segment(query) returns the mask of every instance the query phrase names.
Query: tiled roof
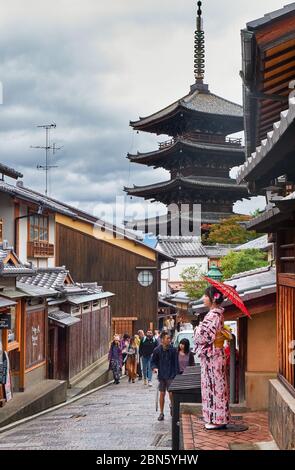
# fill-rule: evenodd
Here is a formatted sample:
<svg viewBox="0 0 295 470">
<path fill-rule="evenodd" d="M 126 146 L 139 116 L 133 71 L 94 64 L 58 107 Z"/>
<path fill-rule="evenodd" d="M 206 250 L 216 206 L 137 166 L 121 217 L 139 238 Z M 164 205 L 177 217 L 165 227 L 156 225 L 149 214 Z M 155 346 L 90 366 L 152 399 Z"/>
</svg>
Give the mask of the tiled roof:
<svg viewBox="0 0 295 470">
<path fill-rule="evenodd" d="M 44 287 L 48 289 L 55 289 L 64 286 L 65 280 L 68 275 L 69 275 L 69 271 L 64 267 L 58 267 L 54 268 L 38 268 L 37 273 L 32 276 L 24 278 L 23 277 L 19 278 L 20 282 L 26 285 L 31 285 L 40 287 Z"/>
<path fill-rule="evenodd" d="M 237 147 L 229 145 L 223 144 L 225 145 L 220 144 L 200 142 L 194 141 L 184 137 L 178 137 L 172 145 L 154 151 L 143 153 L 138 152 L 136 155 L 128 154 L 127 158 L 132 161 L 135 162 L 139 161 L 148 157 L 157 156 L 161 156 L 166 154 L 170 154 L 171 150 L 177 150 L 176 148 L 182 145 L 194 148 L 194 149 L 204 151 L 202 150 L 214 151 L 214 153 L 217 153 L 240 154 L 244 159 L 245 151 L 244 147 Z"/>
<path fill-rule="evenodd" d="M 129 188 L 125 187 L 124 190 L 130 194 L 136 195 L 146 191 L 150 191 L 152 195 L 155 190 L 162 189 L 167 189 L 176 185 L 181 184 L 186 187 L 190 186 L 206 190 L 209 189 L 225 190 L 234 191 L 240 194 L 239 195 L 243 194 L 242 198 L 248 198 L 248 191 L 246 185 L 238 185 L 234 179 L 230 178 L 210 177 L 200 176 L 196 177 L 192 176 L 185 177 L 179 176 L 175 178 L 167 181 L 145 186 L 134 186 L 133 188 Z"/>
<path fill-rule="evenodd" d="M 17 303 L 11 300 L 6 299 L 8 298 L 0 297 L 0 308 L 3 308 L 13 306 L 17 304 Z"/>
<path fill-rule="evenodd" d="M 53 320 L 61 325 L 70 326 L 77 323 L 81 321 L 81 319 L 59 310 L 54 310 L 56 311 L 52 311 L 48 312 L 48 319 Z"/>
<path fill-rule="evenodd" d="M 191 300 L 186 293 L 187 292 L 181 291 L 180 291 L 168 296 L 165 297 L 173 302 L 177 302 L 182 303 L 189 304 Z"/>
<path fill-rule="evenodd" d="M 284 6 L 284 7 L 274 11 L 266 14 L 262 17 L 253 21 L 251 21 L 247 23 L 247 27 L 252 30 L 252 29 L 256 29 L 268 24 L 271 22 L 281 18 L 286 15 L 295 10 L 295 2 L 293 2 L 289 4 Z"/>
<path fill-rule="evenodd" d="M 261 145 L 258 147 L 256 149 L 247 160 L 239 169 L 237 176 L 237 182 L 240 183 L 243 181 L 248 179 L 251 173 L 257 165 L 261 165 L 263 160 L 264 160 L 275 145 L 283 135 L 290 125 L 295 119 L 295 97 L 291 97 L 289 100 L 289 107 L 287 110 L 280 112 L 281 119 L 273 124 L 273 130 L 267 133 L 267 138 L 261 141 Z"/>
<path fill-rule="evenodd" d="M 134 231 L 125 230 L 127 229 L 116 224 L 115 229 L 113 224 L 103 221 L 92 215 L 66 204 L 25 187 L 22 185 L 12 185 L 0 180 L 0 192 L 4 192 L 13 195 L 17 196 L 21 199 L 27 201 L 32 202 L 52 211 L 66 215 L 74 219 L 79 219 L 90 223 L 97 227 L 103 227 L 104 229 L 122 236 L 124 238 L 134 241 L 137 245 L 146 246 L 141 240 L 143 239 Z M 150 247 L 150 250 L 155 252 L 156 250 Z"/>
<path fill-rule="evenodd" d="M 12 195 L 18 196 L 24 200 L 30 201 L 42 206 L 55 212 L 61 213 L 73 217 L 77 217 L 77 214 L 73 211 L 70 210 L 67 206 L 60 203 L 51 198 L 47 197 L 46 196 L 36 192 L 21 185 L 13 185 L 9 184 L 4 181 L 0 181 L 0 191 L 5 192 Z"/>
<path fill-rule="evenodd" d="M 101 292 L 97 293 L 92 293 L 76 295 L 69 296 L 67 297 L 67 301 L 72 304 L 77 305 L 84 303 L 102 299 L 113 297 L 115 294 L 114 294 L 110 292 Z"/>
<path fill-rule="evenodd" d="M 268 242 L 268 236 L 267 234 L 262 236 L 243 244 L 237 247 L 232 251 L 240 251 L 248 249 L 252 249 L 265 250 L 271 247 L 273 244 Z"/>
<path fill-rule="evenodd" d="M 158 240 L 157 248 L 173 257 L 207 257 L 206 253 L 200 241 L 199 237 L 178 237 L 169 236 L 165 237 L 159 235 Z"/>
<path fill-rule="evenodd" d="M 276 293 L 276 269 L 271 266 L 266 266 L 268 267 L 259 268 L 234 275 L 230 279 L 225 281 L 225 283 L 236 287 L 237 291 L 244 302 L 267 295 Z M 208 310 L 204 305 L 201 299 L 198 301 L 193 303 L 193 311 L 197 314 L 203 313 Z M 232 304 L 226 300 L 223 304 L 225 307 Z"/>
<path fill-rule="evenodd" d="M 226 256 L 229 252 L 235 250 L 233 249 L 237 247 L 237 245 L 229 245 L 220 244 L 216 245 L 211 245 L 213 246 L 208 245 L 204 245 L 204 249 L 206 253 L 209 258 L 220 258 Z"/>
<path fill-rule="evenodd" d="M 196 112 L 207 114 L 227 116 L 239 118 L 243 118 L 243 108 L 239 105 L 209 92 L 203 92 L 197 89 L 195 89 L 187 95 L 165 108 L 147 117 L 140 117 L 138 121 L 130 122 L 131 126 L 142 125 L 166 117 L 181 108 Z"/>
<path fill-rule="evenodd" d="M 35 274 L 27 278 L 21 277 L 17 283 L 17 287 L 32 296 L 42 295 L 58 295 L 63 297 L 67 301 L 74 304 L 78 304 L 112 296 L 115 294 L 108 292 L 104 292 L 102 286 L 98 286 L 96 282 L 88 283 L 77 283 L 67 284 L 65 283 L 66 279 L 70 274 L 68 270 L 64 267 L 48 268 L 39 268 Z"/>
<path fill-rule="evenodd" d="M 15 179 L 20 178 L 24 177 L 23 176 L 21 173 L 12 168 L 2 164 L 1 162 L 0 165 L 0 173 L 7 176 Z"/>
<path fill-rule="evenodd" d="M 41 287 L 43 286 L 38 286 L 17 281 L 16 285 L 18 289 L 28 296 L 31 297 L 49 297 L 53 295 L 57 295 L 58 291 L 51 288 Z"/>
<path fill-rule="evenodd" d="M 6 249 L 0 248 L 0 276 L 10 277 L 16 277 L 19 275 L 30 275 L 34 273 L 35 271 L 34 269 L 26 265 L 22 264 L 20 260 L 19 260 L 14 252 L 10 249 L 4 250 Z M 11 252 L 18 262 L 16 265 L 15 265 L 10 262 L 4 263 L 4 261 Z"/>
</svg>

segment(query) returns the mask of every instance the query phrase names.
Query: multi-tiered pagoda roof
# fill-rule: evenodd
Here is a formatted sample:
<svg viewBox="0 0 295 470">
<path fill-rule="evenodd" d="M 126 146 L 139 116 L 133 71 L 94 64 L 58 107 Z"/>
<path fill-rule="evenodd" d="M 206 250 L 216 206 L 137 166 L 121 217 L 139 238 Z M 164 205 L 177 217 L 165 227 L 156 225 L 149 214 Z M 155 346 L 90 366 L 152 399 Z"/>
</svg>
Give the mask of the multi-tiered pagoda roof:
<svg viewBox="0 0 295 470">
<path fill-rule="evenodd" d="M 160 183 L 144 186 L 135 186 L 131 188 L 124 188 L 128 195 L 140 197 L 148 200 L 161 202 L 167 205 L 174 204 L 201 204 L 202 210 L 207 223 L 213 223 L 233 214 L 233 205 L 237 200 L 248 197 L 248 191 L 246 185 L 237 185 L 236 180 L 229 177 L 231 168 L 241 165 L 245 160 L 244 149 L 239 138 L 231 138 L 227 136 L 243 130 L 243 111 L 241 106 L 216 95 L 210 92 L 208 85 L 203 83 L 204 75 L 204 35 L 202 27 L 201 2 L 198 2 L 198 11 L 195 47 L 195 83 L 188 94 L 167 107 L 151 115 L 130 123 L 134 130 L 170 136 L 170 140 L 160 143 L 158 149 L 146 153 L 128 154 L 127 158 L 132 162 L 165 169 L 170 172 L 170 179 Z"/>
</svg>

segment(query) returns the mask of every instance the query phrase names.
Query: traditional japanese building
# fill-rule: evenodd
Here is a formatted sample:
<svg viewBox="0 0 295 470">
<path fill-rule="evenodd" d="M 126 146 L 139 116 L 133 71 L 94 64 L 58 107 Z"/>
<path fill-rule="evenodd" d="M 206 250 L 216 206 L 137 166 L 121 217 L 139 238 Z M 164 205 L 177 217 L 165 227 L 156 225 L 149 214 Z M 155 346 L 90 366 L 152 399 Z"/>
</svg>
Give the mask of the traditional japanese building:
<svg viewBox="0 0 295 470">
<path fill-rule="evenodd" d="M 276 377 L 269 382 L 269 420 L 271 432 L 280 449 L 294 450 L 295 446 L 294 424 L 295 420 L 295 363 L 294 359 L 295 315 L 294 311 L 295 299 L 295 174 L 294 169 L 295 135 L 295 2 L 268 14 L 263 17 L 249 23 L 242 33 L 242 75 L 244 83 L 244 99 L 247 160 L 238 173 L 237 182 L 247 183 L 252 195 L 266 195 L 267 203 L 265 211 L 247 224 L 249 229 L 262 233 L 268 233 L 269 239 L 275 242 L 276 279 L 277 296 L 276 301 L 276 344 L 273 349 L 277 357 L 278 368 Z"/>
<path fill-rule="evenodd" d="M 195 81 L 187 95 L 165 108 L 149 116 L 130 123 L 134 130 L 171 136 L 169 140 L 160 144 L 158 149 L 147 153 L 128 154 L 128 159 L 132 162 L 157 168 L 164 168 L 170 172 L 170 179 L 153 185 L 124 188 L 128 195 L 162 203 L 168 206 L 172 204 L 181 210 L 181 205 L 187 204 L 185 211 L 182 207 L 181 216 L 187 217 L 192 215 L 192 208 L 194 204 L 200 204 L 202 211 L 201 220 L 202 224 L 211 224 L 233 215 L 233 205 L 238 199 L 246 198 L 248 194 L 245 186 L 238 186 L 235 180 L 229 177 L 229 173 L 232 168 L 243 163 L 245 159 L 241 139 L 227 137 L 232 134 L 243 130 L 243 110 L 241 106 L 218 96 L 212 93 L 204 82 L 205 60 L 204 33 L 201 7 L 202 3 L 198 1 L 197 28 L 195 34 Z"/>
</svg>

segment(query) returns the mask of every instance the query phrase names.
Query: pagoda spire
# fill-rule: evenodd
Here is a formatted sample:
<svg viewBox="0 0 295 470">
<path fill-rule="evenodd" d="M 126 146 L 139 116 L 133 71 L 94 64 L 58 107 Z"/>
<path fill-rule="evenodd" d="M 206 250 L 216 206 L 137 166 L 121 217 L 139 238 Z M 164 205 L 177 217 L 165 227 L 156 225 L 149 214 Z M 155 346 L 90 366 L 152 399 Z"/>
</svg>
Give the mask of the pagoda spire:
<svg viewBox="0 0 295 470">
<path fill-rule="evenodd" d="M 196 84 L 203 84 L 204 77 L 205 73 L 205 36 L 203 28 L 202 8 L 202 2 L 198 1 L 197 5 L 198 5 L 197 17 L 196 22 L 195 41 L 194 52 L 194 70 L 195 80 Z"/>
</svg>

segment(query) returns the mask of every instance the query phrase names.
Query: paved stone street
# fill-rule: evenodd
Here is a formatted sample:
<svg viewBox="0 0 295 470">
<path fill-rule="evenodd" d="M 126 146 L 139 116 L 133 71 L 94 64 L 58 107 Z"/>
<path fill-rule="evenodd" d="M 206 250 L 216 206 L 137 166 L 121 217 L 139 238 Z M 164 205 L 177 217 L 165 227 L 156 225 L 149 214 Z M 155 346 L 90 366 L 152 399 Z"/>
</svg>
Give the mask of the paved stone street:
<svg viewBox="0 0 295 470">
<path fill-rule="evenodd" d="M 64 407 L 28 422 L 0 435 L 0 450 L 9 449 L 63 449 L 122 450 L 171 449 L 171 419 L 167 402 L 166 405 L 164 422 L 158 422 L 155 407 L 156 379 L 152 388 L 143 385 L 142 381 L 130 385 L 124 377 L 120 385 L 111 385 Z"/>
</svg>

